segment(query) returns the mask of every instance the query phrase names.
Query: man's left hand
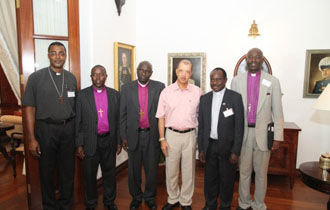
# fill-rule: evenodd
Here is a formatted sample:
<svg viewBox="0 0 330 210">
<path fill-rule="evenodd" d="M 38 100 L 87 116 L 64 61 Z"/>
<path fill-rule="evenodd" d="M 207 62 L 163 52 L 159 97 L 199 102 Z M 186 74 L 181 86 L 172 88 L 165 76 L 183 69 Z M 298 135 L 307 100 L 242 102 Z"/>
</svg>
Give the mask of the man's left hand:
<svg viewBox="0 0 330 210">
<path fill-rule="evenodd" d="M 122 145 L 121 144 L 117 144 L 117 148 L 116 153 L 118 156 L 120 154 L 122 149 Z"/>
<path fill-rule="evenodd" d="M 232 164 L 234 164 L 238 163 L 239 156 L 233 153 L 232 152 L 229 158 L 229 162 Z"/>
<path fill-rule="evenodd" d="M 272 150 L 276 150 L 279 149 L 280 141 L 278 141 L 274 140 L 273 143 Z"/>
</svg>

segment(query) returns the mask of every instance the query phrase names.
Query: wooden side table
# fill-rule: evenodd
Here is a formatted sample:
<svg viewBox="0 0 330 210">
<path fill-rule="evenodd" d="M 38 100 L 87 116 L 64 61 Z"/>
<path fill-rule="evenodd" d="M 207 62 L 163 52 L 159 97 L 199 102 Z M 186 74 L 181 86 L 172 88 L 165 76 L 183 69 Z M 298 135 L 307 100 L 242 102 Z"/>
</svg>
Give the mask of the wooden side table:
<svg viewBox="0 0 330 210">
<path fill-rule="evenodd" d="M 295 123 L 291 122 L 284 122 L 284 141 L 280 143 L 280 146 L 278 150 L 272 151 L 269 164 L 268 174 L 279 175 L 290 176 L 290 187 L 292 190 L 294 183 L 296 169 L 296 165 L 297 149 L 299 132 L 301 130 Z"/>
<path fill-rule="evenodd" d="M 319 166 L 319 162 L 315 161 L 311 161 L 313 162 L 306 162 L 301 164 L 299 168 L 302 176 L 302 179 L 303 183 L 312 188 L 318 191 L 329 194 L 330 196 L 330 173 L 326 170 L 322 170 Z M 327 205 L 327 209 L 330 210 L 330 197 L 329 195 L 329 200 Z"/>
</svg>

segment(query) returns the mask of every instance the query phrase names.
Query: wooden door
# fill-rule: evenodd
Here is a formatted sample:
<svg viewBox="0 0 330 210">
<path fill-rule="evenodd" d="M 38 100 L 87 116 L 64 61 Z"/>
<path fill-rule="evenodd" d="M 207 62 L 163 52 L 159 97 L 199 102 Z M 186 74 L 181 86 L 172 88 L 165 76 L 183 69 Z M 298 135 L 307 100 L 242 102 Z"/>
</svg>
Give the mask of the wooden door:
<svg viewBox="0 0 330 210">
<path fill-rule="evenodd" d="M 66 64 L 66 68 L 76 76 L 79 90 L 80 88 L 80 56 L 79 23 L 79 0 L 16 0 L 17 26 L 19 53 L 20 79 L 21 85 L 21 95 L 23 95 L 26 83 L 30 74 L 41 68 L 40 63 L 45 63 L 49 64 L 48 60 L 41 56 L 43 54 L 47 55 L 47 48 L 50 42 L 55 41 L 59 41 L 63 42 L 67 49 L 68 53 Z M 38 160 L 32 156 L 28 150 L 29 142 L 25 134 L 24 139 L 26 167 L 26 178 L 28 203 L 29 209 L 41 209 L 42 205 L 39 175 Z M 82 171 L 78 160 L 76 160 L 75 175 L 75 202 L 79 202 L 83 199 L 82 178 Z M 26 125 L 25 114 L 23 110 L 23 125 L 24 131 L 26 134 Z M 61 27 L 59 34 L 56 30 L 50 29 L 49 25 L 55 28 Z M 62 18 L 59 24 L 58 18 Z M 63 23 L 63 16 L 66 16 Z"/>
</svg>

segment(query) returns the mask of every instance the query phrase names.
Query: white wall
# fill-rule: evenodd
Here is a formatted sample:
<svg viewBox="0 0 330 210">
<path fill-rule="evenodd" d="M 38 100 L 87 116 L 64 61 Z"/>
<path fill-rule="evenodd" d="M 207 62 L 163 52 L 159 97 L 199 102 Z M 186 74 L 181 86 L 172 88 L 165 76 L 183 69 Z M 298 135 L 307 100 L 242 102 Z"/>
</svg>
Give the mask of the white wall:
<svg viewBox="0 0 330 210">
<path fill-rule="evenodd" d="M 156 1 L 140 0 L 136 4 L 136 45 L 137 61 L 148 60 L 153 64 L 154 70 L 152 78 L 167 83 L 167 54 L 171 52 L 207 52 L 207 90 L 210 90 L 208 73 L 215 67 L 220 66 L 227 70 L 229 77 L 227 85 L 229 88 L 234 68 L 239 58 L 253 47 L 258 47 L 263 50 L 264 54 L 271 64 L 273 71 L 273 75 L 280 79 L 283 93 L 283 102 L 285 121 L 294 122 L 302 129 L 299 136 L 297 167 L 304 161 L 318 160 L 320 154 L 326 151 L 330 152 L 330 112 L 315 111 L 312 107 L 316 99 L 307 99 L 302 97 L 304 78 L 306 49 L 330 49 L 330 43 L 329 39 L 330 29 L 329 25 L 330 15 L 328 11 L 330 7 L 330 0 L 271 0 L 267 1 L 261 0 L 245 0 L 227 1 L 205 0 L 201 1 L 191 0 L 160 0 Z M 261 36 L 254 40 L 247 36 L 252 20 L 256 20 Z"/>
<path fill-rule="evenodd" d="M 90 71 L 93 66 L 99 64 L 103 65 L 106 68 L 108 76 L 106 83 L 107 86 L 114 87 L 114 42 L 121 42 L 134 45 L 136 44 L 136 23 L 135 19 L 136 15 L 136 10 L 135 1 L 126 1 L 126 4 L 122 8 L 121 16 L 118 16 L 117 9 L 114 1 L 106 0 L 79 0 L 80 8 L 79 6 L 80 16 L 80 42 L 81 64 L 81 89 L 91 85 L 90 75 Z M 117 158 L 117 165 L 121 163 L 127 159 L 127 153 L 123 151 Z"/>
</svg>

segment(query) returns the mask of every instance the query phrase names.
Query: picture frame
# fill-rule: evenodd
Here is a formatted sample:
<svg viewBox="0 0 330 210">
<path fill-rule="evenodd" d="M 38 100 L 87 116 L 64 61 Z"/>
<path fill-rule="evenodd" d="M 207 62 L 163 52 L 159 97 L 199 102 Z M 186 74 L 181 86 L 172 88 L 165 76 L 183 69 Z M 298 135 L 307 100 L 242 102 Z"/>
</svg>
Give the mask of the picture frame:
<svg viewBox="0 0 330 210">
<path fill-rule="evenodd" d="M 168 53 L 168 85 L 169 85 L 175 82 L 177 78 L 176 73 L 176 69 L 178 64 L 181 60 L 186 59 L 191 61 L 193 65 L 193 70 L 191 79 L 189 81 L 190 84 L 194 84 L 199 87 L 200 87 L 203 92 L 205 92 L 205 83 L 206 61 L 206 53 L 200 52 L 195 52 L 189 53 Z"/>
<path fill-rule="evenodd" d="M 247 71 L 246 68 L 246 58 L 247 54 L 246 54 L 242 56 L 238 61 L 235 67 L 234 72 L 234 76 L 238 75 L 239 74 Z M 272 71 L 271 66 L 269 62 L 266 58 L 267 57 L 264 57 L 264 61 L 262 65 L 262 70 L 265 72 L 270 74 L 271 75 L 272 75 Z"/>
<path fill-rule="evenodd" d="M 330 84 L 330 49 L 321 49 L 319 50 L 306 50 L 305 70 L 304 83 L 303 98 L 317 98 L 322 92 L 325 88 L 327 84 Z M 327 68 L 323 68 L 324 66 L 328 66 Z M 321 66 L 323 66 L 322 69 L 323 69 L 321 72 Z"/>
<path fill-rule="evenodd" d="M 115 42 L 114 45 L 114 86 L 116 90 L 120 91 L 122 85 L 130 81 L 131 81 L 135 80 L 136 76 L 135 71 L 135 46 L 123 43 L 117 42 Z"/>
</svg>

